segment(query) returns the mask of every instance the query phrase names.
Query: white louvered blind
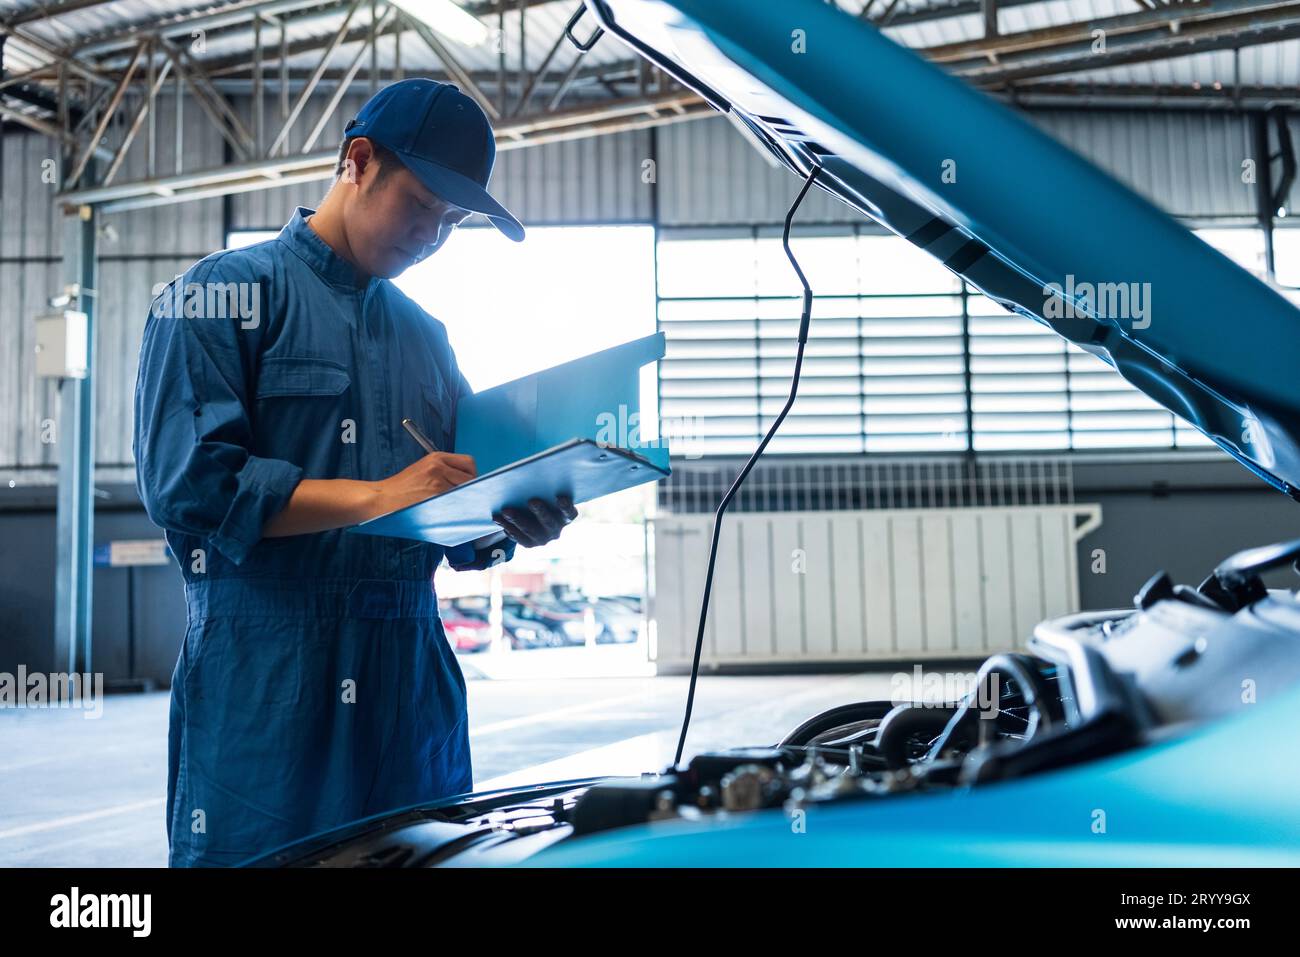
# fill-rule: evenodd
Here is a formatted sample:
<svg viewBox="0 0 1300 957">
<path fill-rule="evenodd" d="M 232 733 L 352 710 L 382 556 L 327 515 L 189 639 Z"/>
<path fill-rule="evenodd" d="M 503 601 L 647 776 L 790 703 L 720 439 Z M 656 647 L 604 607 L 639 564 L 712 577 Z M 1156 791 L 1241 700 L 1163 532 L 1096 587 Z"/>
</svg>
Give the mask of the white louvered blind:
<svg viewBox="0 0 1300 957">
<path fill-rule="evenodd" d="M 796 236 L 791 245 L 814 291 L 813 318 L 798 399 L 769 450 L 777 453 L 892 452 L 1169 448 L 1209 445 L 1209 440 L 1125 382 L 1110 366 L 1031 321 L 1005 312 L 904 239 L 863 229 Z M 675 455 L 729 455 L 750 453 L 785 401 L 793 368 L 801 289 L 782 249 L 779 232 L 755 228 L 728 232 L 679 230 L 662 232 L 658 248 L 658 319 L 669 346 L 660 370 L 660 416 L 683 423 L 672 443 Z M 1254 243 L 1263 244 L 1258 229 L 1204 230 L 1201 236 L 1250 269 L 1258 269 Z"/>
</svg>

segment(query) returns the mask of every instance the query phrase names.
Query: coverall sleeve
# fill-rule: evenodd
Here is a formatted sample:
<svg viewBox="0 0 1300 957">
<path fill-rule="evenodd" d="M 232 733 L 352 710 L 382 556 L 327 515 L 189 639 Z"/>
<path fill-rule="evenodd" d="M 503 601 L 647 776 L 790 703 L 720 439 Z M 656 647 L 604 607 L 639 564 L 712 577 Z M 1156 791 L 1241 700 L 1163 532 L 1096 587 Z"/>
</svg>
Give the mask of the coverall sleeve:
<svg viewBox="0 0 1300 957">
<path fill-rule="evenodd" d="M 137 488 L 150 519 L 164 529 L 203 538 L 238 566 L 262 537 L 263 524 L 286 506 L 304 471 L 292 462 L 250 454 L 253 439 L 249 411 L 256 356 L 267 324 L 265 307 L 258 327 L 237 317 L 188 317 L 176 294 L 176 283 L 255 282 L 246 268 L 223 264 L 229 256 L 198 264 L 166 288 L 152 303 L 144 332 L 136 389 L 133 449 L 137 465 Z M 264 308 L 265 289 L 257 286 Z"/>
<path fill-rule="evenodd" d="M 514 556 L 516 542 L 508 536 L 503 536 L 500 540 L 479 545 L 482 539 L 447 548 L 445 553 L 449 565 L 456 571 L 479 570 L 510 561 Z"/>
<path fill-rule="evenodd" d="M 449 565 L 457 571 L 480 570 L 512 560 L 517 543 L 502 531 L 499 535 L 491 535 L 447 549 L 445 554 Z M 457 401 L 473 392 L 463 374 L 453 365 L 458 382 L 457 393 Z"/>
</svg>

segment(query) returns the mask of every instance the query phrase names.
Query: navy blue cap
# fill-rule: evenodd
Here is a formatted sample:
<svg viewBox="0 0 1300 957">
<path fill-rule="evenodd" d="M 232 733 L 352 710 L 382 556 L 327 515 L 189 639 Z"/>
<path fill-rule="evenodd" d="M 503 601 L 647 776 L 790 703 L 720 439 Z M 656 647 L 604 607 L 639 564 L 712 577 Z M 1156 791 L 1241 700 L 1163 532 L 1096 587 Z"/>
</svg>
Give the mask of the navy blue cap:
<svg viewBox="0 0 1300 957">
<path fill-rule="evenodd" d="M 425 187 L 448 203 L 485 215 L 504 235 L 516 242 L 524 240 L 524 226 L 486 191 L 497 154 L 490 121 L 479 105 L 454 85 L 423 78 L 408 78 L 387 86 L 370 98 L 344 129 L 345 139 L 363 136 L 391 150 Z"/>
</svg>

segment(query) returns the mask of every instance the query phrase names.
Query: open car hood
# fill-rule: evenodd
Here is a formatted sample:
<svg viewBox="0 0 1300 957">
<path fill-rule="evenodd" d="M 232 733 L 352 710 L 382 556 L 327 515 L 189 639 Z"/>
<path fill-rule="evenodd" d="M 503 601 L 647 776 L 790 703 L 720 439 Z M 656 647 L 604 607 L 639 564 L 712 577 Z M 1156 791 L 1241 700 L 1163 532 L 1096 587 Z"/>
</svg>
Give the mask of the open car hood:
<svg viewBox="0 0 1300 957">
<path fill-rule="evenodd" d="M 1037 321 L 1112 365 L 1130 383 L 1194 426 L 1276 488 L 1300 500 L 1300 312 L 1284 297 L 1227 259 L 1163 212 L 1043 133 L 1016 113 L 884 37 L 874 27 L 820 0 L 787 0 L 758 4 L 742 0 L 584 0 L 602 27 L 728 114 L 750 140 L 804 178 L 818 165 L 817 185 L 931 254 L 1003 307 Z"/>
</svg>

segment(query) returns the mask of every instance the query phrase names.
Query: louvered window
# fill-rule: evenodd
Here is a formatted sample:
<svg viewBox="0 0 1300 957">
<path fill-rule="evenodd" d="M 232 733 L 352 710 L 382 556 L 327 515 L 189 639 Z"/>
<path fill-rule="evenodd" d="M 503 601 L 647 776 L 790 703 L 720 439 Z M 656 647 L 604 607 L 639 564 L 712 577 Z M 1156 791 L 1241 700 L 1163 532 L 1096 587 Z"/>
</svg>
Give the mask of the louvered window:
<svg viewBox="0 0 1300 957">
<path fill-rule="evenodd" d="M 769 450 L 776 453 L 903 452 L 1094 449 L 1161 449 L 1209 445 L 1209 440 L 1128 384 L 1110 366 L 1032 321 L 1007 313 L 906 241 L 865 228 L 814 233 L 802 228 L 791 245 L 814 290 L 813 318 L 798 399 Z M 793 366 L 801 291 L 775 230 L 750 228 L 735 230 L 664 230 L 658 244 L 658 319 L 669 345 L 660 373 L 660 416 L 673 427 L 675 454 L 732 455 L 750 453 L 784 403 Z M 1263 239 L 1257 229 L 1202 230 L 1201 236 L 1246 267 L 1258 271 Z"/>
</svg>

